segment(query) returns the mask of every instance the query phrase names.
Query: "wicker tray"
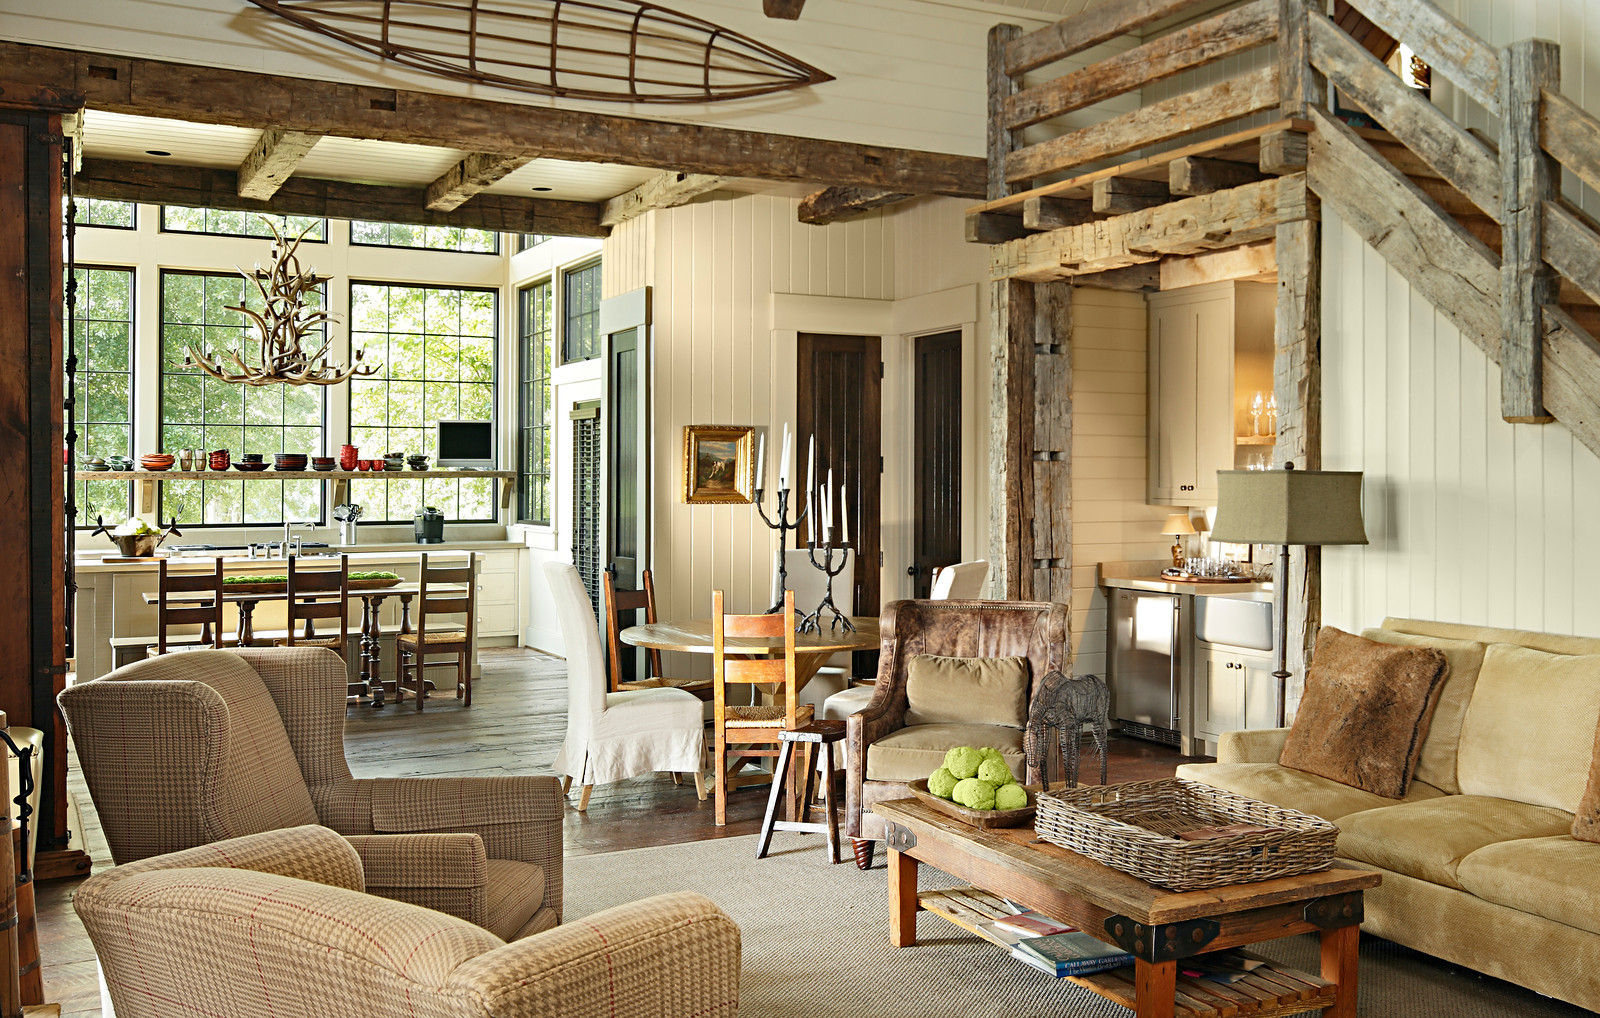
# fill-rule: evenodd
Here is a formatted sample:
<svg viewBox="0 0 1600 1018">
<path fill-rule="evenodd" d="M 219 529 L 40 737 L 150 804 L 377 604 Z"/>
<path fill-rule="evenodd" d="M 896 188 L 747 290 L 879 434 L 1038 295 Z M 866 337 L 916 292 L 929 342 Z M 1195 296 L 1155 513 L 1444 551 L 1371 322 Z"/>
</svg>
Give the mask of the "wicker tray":
<svg viewBox="0 0 1600 1018">
<path fill-rule="evenodd" d="M 1180 891 L 1259 881 L 1326 869 L 1332 864 L 1338 828 L 1327 820 L 1257 801 L 1194 781 L 1172 778 L 1107 786 L 1091 786 L 1047 792 L 1038 796 L 1035 829 L 1042 839 L 1159 886 Z M 1176 832 L 1235 823 L 1250 823 L 1274 829 L 1203 841 L 1187 841 L 1176 837 Z"/>
<path fill-rule="evenodd" d="M 908 785 L 917 799 L 935 809 L 961 822 L 983 829 L 1020 827 L 1024 825 L 1035 816 L 1036 791 L 1024 785 L 1028 798 L 1028 806 L 1012 810 L 980 810 L 969 808 L 934 795 L 928 791 L 926 779 L 917 779 Z"/>
</svg>

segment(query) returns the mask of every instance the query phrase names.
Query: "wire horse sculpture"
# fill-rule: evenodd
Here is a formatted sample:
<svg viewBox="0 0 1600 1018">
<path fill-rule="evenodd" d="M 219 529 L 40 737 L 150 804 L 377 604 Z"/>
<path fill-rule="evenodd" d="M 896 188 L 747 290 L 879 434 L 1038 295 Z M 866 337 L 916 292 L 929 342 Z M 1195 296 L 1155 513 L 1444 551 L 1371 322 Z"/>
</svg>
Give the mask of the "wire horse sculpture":
<svg viewBox="0 0 1600 1018">
<path fill-rule="evenodd" d="M 696 103 L 758 96 L 830 81 L 832 76 L 775 48 L 701 18 L 639 0 L 247 0 L 304 30 L 321 34 L 394 63 L 457 80 L 564 98 L 641 103 Z"/>
</svg>

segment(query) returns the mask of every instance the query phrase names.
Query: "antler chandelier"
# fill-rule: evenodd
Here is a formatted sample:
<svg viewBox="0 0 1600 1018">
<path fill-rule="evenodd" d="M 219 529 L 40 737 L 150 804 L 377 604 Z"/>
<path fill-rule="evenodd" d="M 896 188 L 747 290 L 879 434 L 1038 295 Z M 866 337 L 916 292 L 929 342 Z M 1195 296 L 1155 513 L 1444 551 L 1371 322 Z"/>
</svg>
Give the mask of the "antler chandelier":
<svg viewBox="0 0 1600 1018">
<path fill-rule="evenodd" d="M 255 286 L 264 304 L 259 312 L 247 307 L 245 300 L 226 309 L 244 314 L 254 326 L 258 337 L 258 364 L 247 363 L 239 351 L 214 353 L 189 345 L 184 363 L 225 382 L 258 386 L 277 384 L 326 386 L 377 373 L 379 366 L 362 363 L 364 351 L 356 350 L 349 366 L 330 365 L 327 354 L 332 344 L 325 331 L 321 345 L 307 353 L 307 340 L 316 341 L 312 334 L 333 320 L 329 314 L 313 305 L 307 297 L 330 277 L 319 277 L 314 270 L 303 270 L 296 254 L 305 232 L 289 241 L 270 218 L 262 216 L 274 238 L 267 268 L 240 269 L 241 275 Z"/>
</svg>

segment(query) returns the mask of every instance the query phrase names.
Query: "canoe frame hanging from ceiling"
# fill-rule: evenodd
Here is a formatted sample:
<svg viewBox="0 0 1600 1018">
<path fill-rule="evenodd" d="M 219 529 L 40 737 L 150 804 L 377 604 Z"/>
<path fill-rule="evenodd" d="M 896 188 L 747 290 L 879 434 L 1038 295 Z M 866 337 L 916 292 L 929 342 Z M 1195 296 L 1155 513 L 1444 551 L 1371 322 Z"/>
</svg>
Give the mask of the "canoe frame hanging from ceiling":
<svg viewBox="0 0 1600 1018">
<path fill-rule="evenodd" d="M 299 27 L 405 66 L 462 81 L 563 98 L 636 103 L 700 103 L 765 95 L 834 80 L 830 74 L 747 36 L 693 16 L 639 0 L 247 0 L 253 4 Z"/>
</svg>

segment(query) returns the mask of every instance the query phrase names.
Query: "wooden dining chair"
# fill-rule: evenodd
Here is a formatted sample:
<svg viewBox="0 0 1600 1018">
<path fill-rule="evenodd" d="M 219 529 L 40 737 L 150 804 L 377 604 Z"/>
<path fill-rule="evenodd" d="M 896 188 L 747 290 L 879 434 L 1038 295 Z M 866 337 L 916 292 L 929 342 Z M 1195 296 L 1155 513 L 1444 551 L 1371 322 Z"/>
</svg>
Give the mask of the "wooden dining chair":
<svg viewBox="0 0 1600 1018">
<path fill-rule="evenodd" d="M 465 706 L 471 706 L 471 670 L 470 653 L 475 625 L 476 553 L 468 552 L 465 565 L 445 566 L 430 565 L 428 554 L 421 554 L 420 584 L 417 599 L 417 630 L 397 635 L 398 673 L 396 699 L 401 701 L 408 692 L 415 697 L 415 710 L 422 711 L 426 694 L 425 666 L 428 655 L 454 655 L 457 671 L 456 696 L 463 699 Z M 461 626 L 441 622 L 438 616 L 465 615 L 465 624 Z"/>
<path fill-rule="evenodd" d="M 811 723 L 815 710 L 797 700 L 794 592 L 784 591 L 784 612 L 758 615 L 724 615 L 724 593 L 717 589 L 712 596 L 713 699 L 714 709 L 715 824 L 726 825 L 727 794 L 739 767 L 752 759 L 767 758 L 774 760 L 780 755 L 780 732 Z M 729 638 L 783 639 L 783 656 L 746 659 L 729 655 L 726 644 Z M 765 685 L 782 701 L 767 705 L 737 705 L 728 703 L 728 685 Z"/>
<path fill-rule="evenodd" d="M 288 560 L 286 597 L 287 629 L 285 637 L 274 642 L 280 646 L 319 646 L 333 650 L 342 658 L 348 660 L 349 619 L 349 556 L 341 553 L 338 568 L 308 570 L 298 566 L 300 556 L 290 556 Z M 314 626 L 317 619 L 337 619 L 337 635 L 317 635 Z M 298 623 L 304 623 L 303 633 L 296 633 Z"/>
<path fill-rule="evenodd" d="M 706 702 L 712 699 L 712 682 L 708 679 L 671 678 L 663 675 L 660 650 L 651 648 L 646 651 L 646 675 L 632 680 L 623 680 L 622 664 L 624 656 L 634 650 L 620 640 L 620 630 L 639 621 L 638 616 L 625 617 L 626 613 L 644 611 L 643 623 L 650 624 L 658 622 L 652 570 L 644 570 L 641 591 L 617 590 L 613 576 L 609 571 L 603 572 L 603 590 L 607 636 L 609 691 L 613 692 L 662 687 L 684 689 Z"/>
<path fill-rule="evenodd" d="M 211 573 L 169 573 L 169 560 L 163 557 L 159 564 L 157 610 L 157 644 L 147 650 L 151 656 L 162 655 L 175 651 L 207 647 L 219 649 L 223 646 L 224 575 L 223 561 L 219 556 Z M 197 640 L 185 638 L 175 644 L 169 631 L 173 626 L 201 624 L 201 631 Z M 212 596 L 208 603 L 180 602 L 174 603 L 171 599 L 174 594 L 206 592 Z"/>
</svg>

